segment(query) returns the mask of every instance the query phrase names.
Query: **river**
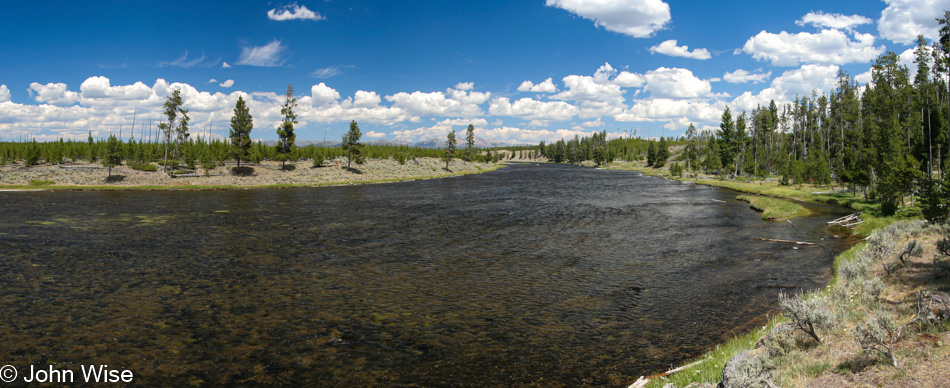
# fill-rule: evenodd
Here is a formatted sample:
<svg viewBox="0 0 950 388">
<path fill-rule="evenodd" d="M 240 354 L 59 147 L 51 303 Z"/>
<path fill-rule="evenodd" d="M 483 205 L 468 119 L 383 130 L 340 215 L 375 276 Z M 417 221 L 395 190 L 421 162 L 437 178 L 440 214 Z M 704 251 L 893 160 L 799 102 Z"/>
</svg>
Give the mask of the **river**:
<svg viewBox="0 0 950 388">
<path fill-rule="evenodd" d="M 829 228 L 824 222 L 847 213 L 843 208 L 808 204 L 815 215 L 788 222 L 765 222 L 730 190 L 676 183 L 631 172 L 546 164 L 518 164 L 489 173 L 426 181 L 340 187 L 204 191 L 75 192 L 0 192 L 0 364 L 75 369 L 95 363 L 133 371 L 136 385 L 443 386 L 548 386 L 621 385 L 695 356 L 738 332 L 761 324 L 776 309 L 778 292 L 821 287 L 830 277 L 833 257 L 849 246 L 845 231 Z M 816 242 L 818 246 L 793 249 L 794 245 L 759 240 L 755 237 Z"/>
</svg>

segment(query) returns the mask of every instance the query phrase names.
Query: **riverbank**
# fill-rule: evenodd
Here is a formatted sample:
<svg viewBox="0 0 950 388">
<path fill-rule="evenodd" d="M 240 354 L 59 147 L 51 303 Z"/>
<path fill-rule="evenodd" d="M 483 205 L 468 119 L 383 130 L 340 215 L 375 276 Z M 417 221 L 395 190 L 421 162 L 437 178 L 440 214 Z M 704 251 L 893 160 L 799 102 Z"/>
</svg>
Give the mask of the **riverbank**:
<svg viewBox="0 0 950 388">
<path fill-rule="evenodd" d="M 938 240 L 950 241 L 950 226 L 930 225 L 921 221 L 902 221 L 874 231 L 867 241 L 840 255 L 835 262 L 835 279 L 826 289 L 801 296 L 790 295 L 792 302 L 783 305 L 813 319 L 819 341 L 793 326 L 796 321 L 783 316 L 775 317 L 765 325 L 719 346 L 693 361 L 684 369 L 666 377 L 655 376 L 645 387 L 687 386 L 711 387 L 725 378 L 736 386 L 766 386 L 770 383 L 783 387 L 896 386 L 915 386 L 938 387 L 950 380 L 950 306 L 946 291 L 950 289 L 950 257 L 937 251 Z"/>
<path fill-rule="evenodd" d="M 97 164 L 45 165 L 27 167 L 18 165 L 0 166 L 0 190 L 198 190 L 303 187 L 378 183 L 439 178 L 486 172 L 501 168 L 505 164 L 479 163 L 453 160 L 446 169 L 444 160 L 433 158 L 420 158 L 401 163 L 391 159 L 371 159 L 360 165 L 354 164 L 347 170 L 345 159 L 330 160 L 320 167 L 311 167 L 309 162 L 288 163 L 288 167 L 282 169 L 280 163 L 266 161 L 256 164 L 243 164 L 239 171 L 230 164 L 211 169 L 197 168 L 187 174 L 175 176 L 160 171 L 154 172 L 134 170 L 126 166 L 114 167 L 110 178 L 106 169 Z"/>
<path fill-rule="evenodd" d="M 810 214 L 811 212 L 802 206 L 798 204 L 785 200 L 776 198 L 757 195 L 740 195 L 735 198 L 749 203 L 750 207 L 762 213 L 762 218 L 768 220 L 785 220 Z"/>
<path fill-rule="evenodd" d="M 800 330 L 793 330 L 793 321 L 779 312 L 763 326 L 738 336 L 668 374 L 655 375 L 646 382 L 642 379 L 630 387 L 711 387 L 726 379 L 726 386 L 830 387 L 847 386 L 939 386 L 950 379 L 950 341 L 949 306 L 943 306 L 945 318 L 922 319 L 927 313 L 918 309 L 920 305 L 934 305 L 934 298 L 927 298 L 950 290 L 950 258 L 937 250 L 937 241 L 950 240 L 950 226 L 930 225 L 915 219 L 909 209 L 889 217 L 880 216 L 879 205 L 864 200 L 862 196 L 839 187 L 807 185 L 782 186 L 775 180 L 749 181 L 722 180 L 707 176 L 671 177 L 668 171 L 651 169 L 634 164 L 620 164 L 610 167 L 640 172 L 677 181 L 727 188 L 741 192 L 800 201 L 821 202 L 846 206 L 861 213 L 862 222 L 855 230 L 856 234 L 868 236 L 866 241 L 837 256 L 834 265 L 834 279 L 824 290 L 790 297 L 782 305 L 787 310 L 797 309 L 815 319 L 820 342 Z"/>
<path fill-rule="evenodd" d="M 847 207 L 861 213 L 862 222 L 854 227 L 855 234 L 864 237 L 868 236 L 875 230 L 901 219 L 920 217 L 914 211 L 905 208 L 899 209 L 895 215 L 886 217 L 880 214 L 880 204 L 865 199 L 860 191 L 853 192 L 844 187 L 829 185 L 822 186 L 809 184 L 782 186 L 778 179 L 773 178 L 761 180 L 734 180 L 720 179 L 714 176 L 694 173 L 674 178 L 667 169 L 655 169 L 646 167 L 640 162 L 632 163 L 613 163 L 607 168 L 641 172 L 645 175 L 660 177 L 684 183 L 691 183 L 725 188 L 740 192 L 795 201 L 825 203 Z"/>
</svg>

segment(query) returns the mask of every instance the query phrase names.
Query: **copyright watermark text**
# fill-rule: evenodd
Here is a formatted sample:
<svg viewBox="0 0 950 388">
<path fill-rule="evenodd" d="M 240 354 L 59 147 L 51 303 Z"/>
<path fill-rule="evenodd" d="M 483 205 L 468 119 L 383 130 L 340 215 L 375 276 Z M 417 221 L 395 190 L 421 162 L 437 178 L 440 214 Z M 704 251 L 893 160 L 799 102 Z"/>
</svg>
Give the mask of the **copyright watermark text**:
<svg viewBox="0 0 950 388">
<path fill-rule="evenodd" d="M 0 381 L 7 383 L 19 381 L 27 383 L 73 383 L 77 382 L 94 383 L 128 383 L 134 381 L 133 371 L 121 369 L 112 369 L 107 365 L 81 365 L 78 371 L 67 368 L 61 369 L 55 368 L 51 365 L 44 367 L 38 367 L 31 365 L 27 368 L 22 368 L 23 374 L 11 365 L 5 365 L 0 368 Z"/>
</svg>

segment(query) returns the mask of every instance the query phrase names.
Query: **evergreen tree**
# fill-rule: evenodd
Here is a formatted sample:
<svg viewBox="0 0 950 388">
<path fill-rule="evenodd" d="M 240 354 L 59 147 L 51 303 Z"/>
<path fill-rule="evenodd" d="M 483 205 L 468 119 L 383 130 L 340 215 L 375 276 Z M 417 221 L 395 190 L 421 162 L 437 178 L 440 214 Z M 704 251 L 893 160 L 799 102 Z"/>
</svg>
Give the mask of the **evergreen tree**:
<svg viewBox="0 0 950 388">
<path fill-rule="evenodd" d="M 474 150 L 475 144 L 475 135 L 474 133 L 475 127 L 470 123 L 466 130 L 466 148 L 464 156 L 466 161 L 471 161 Z M 543 148 L 543 141 L 542 146 Z"/>
<path fill-rule="evenodd" d="M 357 124 L 354 119 L 350 124 L 350 130 L 343 136 L 342 143 L 342 147 L 347 159 L 347 169 L 351 168 L 351 161 L 356 161 L 358 165 L 363 163 L 362 147 L 362 143 L 360 143 L 361 133 Z"/>
<path fill-rule="evenodd" d="M 164 136 L 164 155 L 163 171 L 168 171 L 168 164 L 170 150 L 174 147 L 173 157 L 178 157 L 180 144 L 183 140 L 188 138 L 188 123 L 190 119 L 188 115 L 188 110 L 182 109 L 183 103 L 180 93 L 180 89 L 175 89 L 163 105 L 165 115 L 168 121 L 158 124 L 158 127 L 162 132 Z M 172 143 L 172 133 L 175 133 L 174 143 Z"/>
<path fill-rule="evenodd" d="M 106 152 L 102 160 L 102 165 L 108 168 L 108 177 L 111 178 L 111 171 L 113 167 L 121 165 L 122 157 L 122 147 L 115 135 L 110 135 L 107 143 Z"/>
<path fill-rule="evenodd" d="M 719 170 L 722 168 L 721 157 L 721 151 L 719 147 L 719 142 L 714 138 L 710 138 L 707 145 L 708 151 L 706 157 L 704 161 L 704 166 L 707 172 L 717 174 L 719 174 Z"/>
<path fill-rule="evenodd" d="M 289 158 L 294 147 L 296 137 L 294 131 L 294 127 L 297 122 L 295 113 L 292 111 L 297 105 L 296 99 L 293 94 L 294 90 L 292 86 L 288 84 L 285 96 L 285 100 L 281 110 L 283 117 L 283 122 L 278 126 L 277 132 L 279 139 L 277 146 L 277 150 L 280 155 L 283 168 L 287 159 Z"/>
<path fill-rule="evenodd" d="M 698 132 L 694 124 L 690 123 L 686 133 L 688 143 L 685 150 L 686 154 L 686 168 L 695 171 L 699 168 L 699 145 L 697 136 Z"/>
<path fill-rule="evenodd" d="M 91 134 L 91 129 L 88 134 L 87 143 L 87 161 L 90 162 L 90 163 L 94 161 L 94 154 L 93 150 L 94 140 Z"/>
<path fill-rule="evenodd" d="M 447 139 L 445 145 L 445 152 L 444 159 L 446 163 L 445 169 L 447 170 L 449 169 L 449 165 L 455 153 L 456 149 L 456 137 L 455 130 L 451 130 L 447 135 Z"/>
<path fill-rule="evenodd" d="M 239 96 L 233 111 L 234 113 L 231 119 L 231 127 L 229 135 L 231 143 L 231 153 L 237 161 L 237 167 L 240 167 L 241 159 L 248 160 L 252 143 L 250 136 L 253 126 L 253 118 L 249 111 L 242 96 Z"/>
<path fill-rule="evenodd" d="M 656 152 L 656 148 L 653 141 L 649 141 L 649 143 L 647 153 L 647 162 L 646 166 L 648 167 L 652 167 L 655 165 L 657 153 Z"/>
<path fill-rule="evenodd" d="M 736 148 L 735 145 L 736 138 L 735 131 L 735 123 L 733 122 L 732 115 L 730 108 L 726 107 L 723 112 L 721 119 L 720 129 L 717 133 L 720 152 L 720 168 L 727 166 L 732 166 L 734 162 Z"/>
<path fill-rule="evenodd" d="M 657 146 L 655 152 L 654 168 L 660 168 L 664 166 L 669 156 L 669 151 L 667 143 L 664 137 L 661 137 Z"/>
</svg>

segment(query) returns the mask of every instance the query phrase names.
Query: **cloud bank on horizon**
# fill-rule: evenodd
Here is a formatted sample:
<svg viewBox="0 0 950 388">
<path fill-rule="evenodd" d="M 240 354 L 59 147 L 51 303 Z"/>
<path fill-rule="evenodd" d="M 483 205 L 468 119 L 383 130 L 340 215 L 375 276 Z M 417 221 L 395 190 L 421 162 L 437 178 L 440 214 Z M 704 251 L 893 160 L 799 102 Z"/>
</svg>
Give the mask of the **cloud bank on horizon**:
<svg viewBox="0 0 950 388">
<path fill-rule="evenodd" d="M 518 144 L 551 141 L 606 130 L 610 136 L 679 136 L 693 122 L 701 129 L 716 129 L 724 107 L 746 112 L 773 101 L 780 104 L 833 89 L 839 71 L 847 71 L 860 82 L 868 81 L 870 64 L 885 51 L 899 52 L 902 63 L 913 69 L 913 47 L 919 34 L 930 40 L 938 38 L 937 18 L 950 8 L 950 0 L 889 0 L 872 7 L 861 3 L 830 10 L 808 10 L 791 17 L 780 16 L 781 28 L 742 19 L 744 36 L 725 27 L 723 35 L 711 37 L 676 21 L 703 20 L 702 10 L 677 9 L 660 0 L 546 0 L 528 7 L 531 13 L 549 18 L 531 22 L 571 32 L 559 38 L 583 37 L 580 42 L 551 41 L 528 33 L 504 42 L 447 36 L 402 47 L 403 29 L 382 26 L 377 30 L 339 27 L 326 32 L 326 23 L 355 23 L 360 15 L 408 17 L 425 10 L 389 9 L 382 2 L 374 9 L 333 8 L 336 3 L 290 4 L 250 11 L 241 17 L 273 27 L 263 33 L 230 38 L 230 52 L 171 45 L 150 63 L 136 63 L 116 57 L 115 68 L 99 65 L 97 72 L 86 74 L 54 68 L 32 78 L 15 75 L 29 72 L 13 66 L 40 67 L 46 63 L 0 64 L 0 140 L 15 140 L 25 135 L 41 140 L 105 136 L 137 121 L 132 135 L 139 138 L 162 119 L 162 105 L 173 90 L 179 89 L 192 118 L 192 133 L 223 138 L 237 98 L 243 96 L 255 120 L 254 138 L 274 139 L 283 97 L 284 78 L 293 82 L 298 100 L 298 139 L 320 140 L 326 131 L 342 132 L 350 120 L 358 121 L 369 139 L 414 142 L 445 137 L 446 132 L 475 125 L 477 136 L 495 143 Z M 580 52 L 599 41 L 607 42 L 581 63 L 569 52 L 538 51 L 561 61 L 532 62 L 532 55 L 517 56 L 524 44 L 563 44 L 562 49 Z M 421 55 L 431 62 L 447 57 L 430 71 L 412 72 L 405 63 Z M 10 27 L 3 30 L 13 40 L 30 40 Z M 406 88 L 399 80 L 429 85 L 425 88 Z M 370 56 L 361 61 L 353 52 L 358 49 Z M 447 54 L 440 44 L 459 48 Z M 62 55 L 53 47 L 48 56 Z M 490 52 L 503 49 L 503 57 Z"/>
</svg>

